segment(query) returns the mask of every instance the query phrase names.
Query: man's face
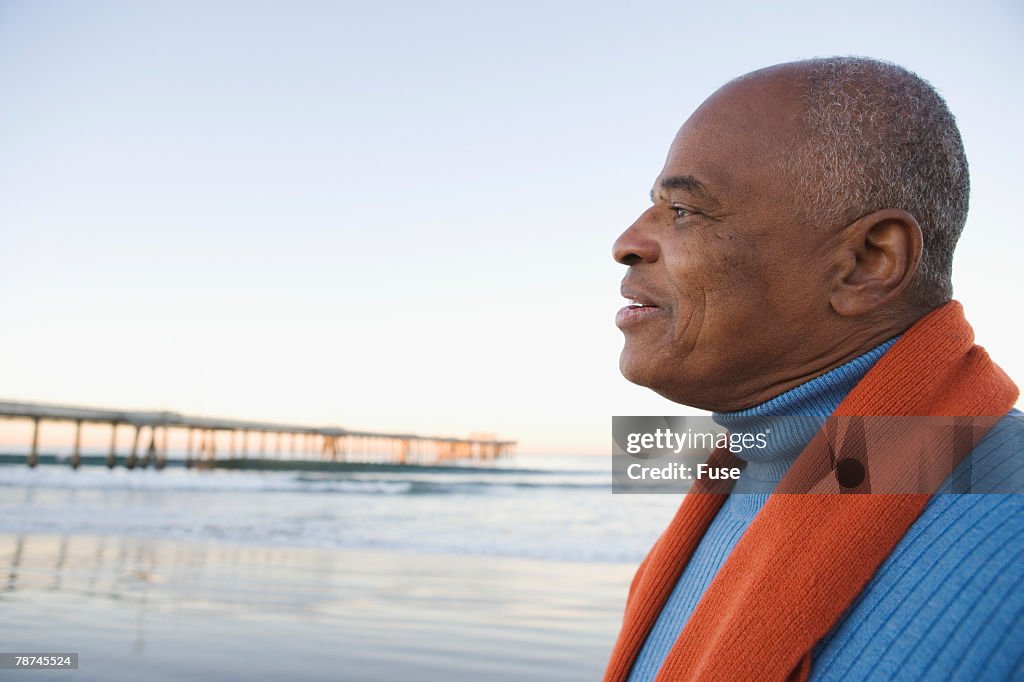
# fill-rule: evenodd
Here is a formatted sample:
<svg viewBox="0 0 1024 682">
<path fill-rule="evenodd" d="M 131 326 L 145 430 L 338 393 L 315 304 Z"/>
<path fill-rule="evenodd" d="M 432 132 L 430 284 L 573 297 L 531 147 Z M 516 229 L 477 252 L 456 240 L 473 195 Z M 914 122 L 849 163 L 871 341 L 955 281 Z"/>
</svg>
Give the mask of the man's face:
<svg viewBox="0 0 1024 682">
<path fill-rule="evenodd" d="M 827 336 L 821 328 L 828 317 L 827 233 L 798 223 L 798 202 L 792 195 L 792 181 L 780 170 L 779 155 L 785 145 L 796 144 L 801 133 L 799 98 L 788 77 L 768 74 L 727 85 L 709 98 L 685 123 L 672 143 L 665 166 L 652 188 L 652 205 L 615 241 L 614 259 L 630 267 L 622 283 L 622 295 L 634 303 L 619 311 L 615 321 L 626 337 L 619 365 L 625 378 L 650 388 L 674 401 L 704 409 L 733 410 L 756 404 L 813 366 Z"/>
</svg>

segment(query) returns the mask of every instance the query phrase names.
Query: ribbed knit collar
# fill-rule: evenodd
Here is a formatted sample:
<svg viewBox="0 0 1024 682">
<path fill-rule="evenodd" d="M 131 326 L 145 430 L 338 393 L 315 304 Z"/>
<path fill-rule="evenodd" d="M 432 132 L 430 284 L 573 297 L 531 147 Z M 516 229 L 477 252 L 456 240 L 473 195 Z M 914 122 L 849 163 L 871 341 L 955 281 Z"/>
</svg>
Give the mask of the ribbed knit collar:
<svg viewBox="0 0 1024 682">
<path fill-rule="evenodd" d="M 735 456 L 746 461 L 747 465 L 733 490 L 734 493 L 769 494 L 811 439 L 846 396 L 878 360 L 896 342 L 894 337 L 862 355 L 826 373 L 756 406 L 735 412 L 713 413 L 712 420 L 734 433 L 765 433 L 767 444 L 766 448 L 748 448 Z"/>
</svg>

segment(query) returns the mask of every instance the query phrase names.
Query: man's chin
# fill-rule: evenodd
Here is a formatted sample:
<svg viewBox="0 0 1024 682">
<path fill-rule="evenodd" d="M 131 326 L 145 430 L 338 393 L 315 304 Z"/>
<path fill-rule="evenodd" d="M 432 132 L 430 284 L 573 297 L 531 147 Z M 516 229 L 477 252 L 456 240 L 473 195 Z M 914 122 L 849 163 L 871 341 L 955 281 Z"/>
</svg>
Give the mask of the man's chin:
<svg viewBox="0 0 1024 682">
<path fill-rule="evenodd" d="M 619 369 L 624 378 L 634 384 L 650 389 L 662 397 L 672 402 L 702 410 L 715 410 L 715 402 L 711 396 L 715 392 L 707 382 L 695 377 L 687 377 L 682 374 L 681 360 L 670 363 L 671 367 L 659 369 L 658 365 L 652 362 L 649 355 L 644 356 L 629 347 L 628 342 L 620 354 Z"/>
<path fill-rule="evenodd" d="M 620 354 L 619 367 L 621 373 L 625 379 L 637 385 L 652 389 L 657 392 L 659 383 L 658 379 L 659 373 L 656 367 L 650 360 L 650 355 L 639 352 L 634 347 L 632 350 L 628 341 Z"/>
</svg>

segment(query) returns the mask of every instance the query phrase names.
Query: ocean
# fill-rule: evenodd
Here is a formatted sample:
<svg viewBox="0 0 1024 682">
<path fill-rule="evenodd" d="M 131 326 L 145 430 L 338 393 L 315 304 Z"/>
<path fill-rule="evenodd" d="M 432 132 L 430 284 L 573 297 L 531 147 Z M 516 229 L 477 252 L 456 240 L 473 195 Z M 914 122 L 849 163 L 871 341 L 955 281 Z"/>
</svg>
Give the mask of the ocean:
<svg viewBox="0 0 1024 682">
<path fill-rule="evenodd" d="M 679 505 L 678 495 L 613 495 L 608 457 L 522 456 L 485 465 L 356 467 L 330 472 L 196 470 L 170 467 L 164 471 L 0 465 L 0 568 L 8 573 L 0 599 L 0 651 L 78 652 L 79 671 L 31 673 L 36 679 L 193 679 L 472 680 L 586 680 L 599 678 L 614 639 L 632 572 Z"/>
</svg>

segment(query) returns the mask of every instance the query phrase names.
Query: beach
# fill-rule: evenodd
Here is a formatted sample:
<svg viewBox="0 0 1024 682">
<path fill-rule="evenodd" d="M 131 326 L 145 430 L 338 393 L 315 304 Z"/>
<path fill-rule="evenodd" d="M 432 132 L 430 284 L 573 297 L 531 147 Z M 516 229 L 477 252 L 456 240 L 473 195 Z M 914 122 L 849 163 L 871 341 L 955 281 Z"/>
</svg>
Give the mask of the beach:
<svg viewBox="0 0 1024 682">
<path fill-rule="evenodd" d="M 0 469 L 0 500 L 5 517 L 0 532 L 0 565 L 5 576 L 0 601 L 5 616 L 0 629 L 4 652 L 79 652 L 78 671 L 0 671 L 5 679 L 109 679 L 506 680 L 598 680 L 616 635 L 629 581 L 646 545 L 652 541 L 678 501 L 665 496 L 612 496 L 604 457 L 558 465 L 517 462 L 500 471 L 432 472 L 409 467 L 381 474 L 310 476 L 284 472 L 149 472 Z"/>
</svg>

